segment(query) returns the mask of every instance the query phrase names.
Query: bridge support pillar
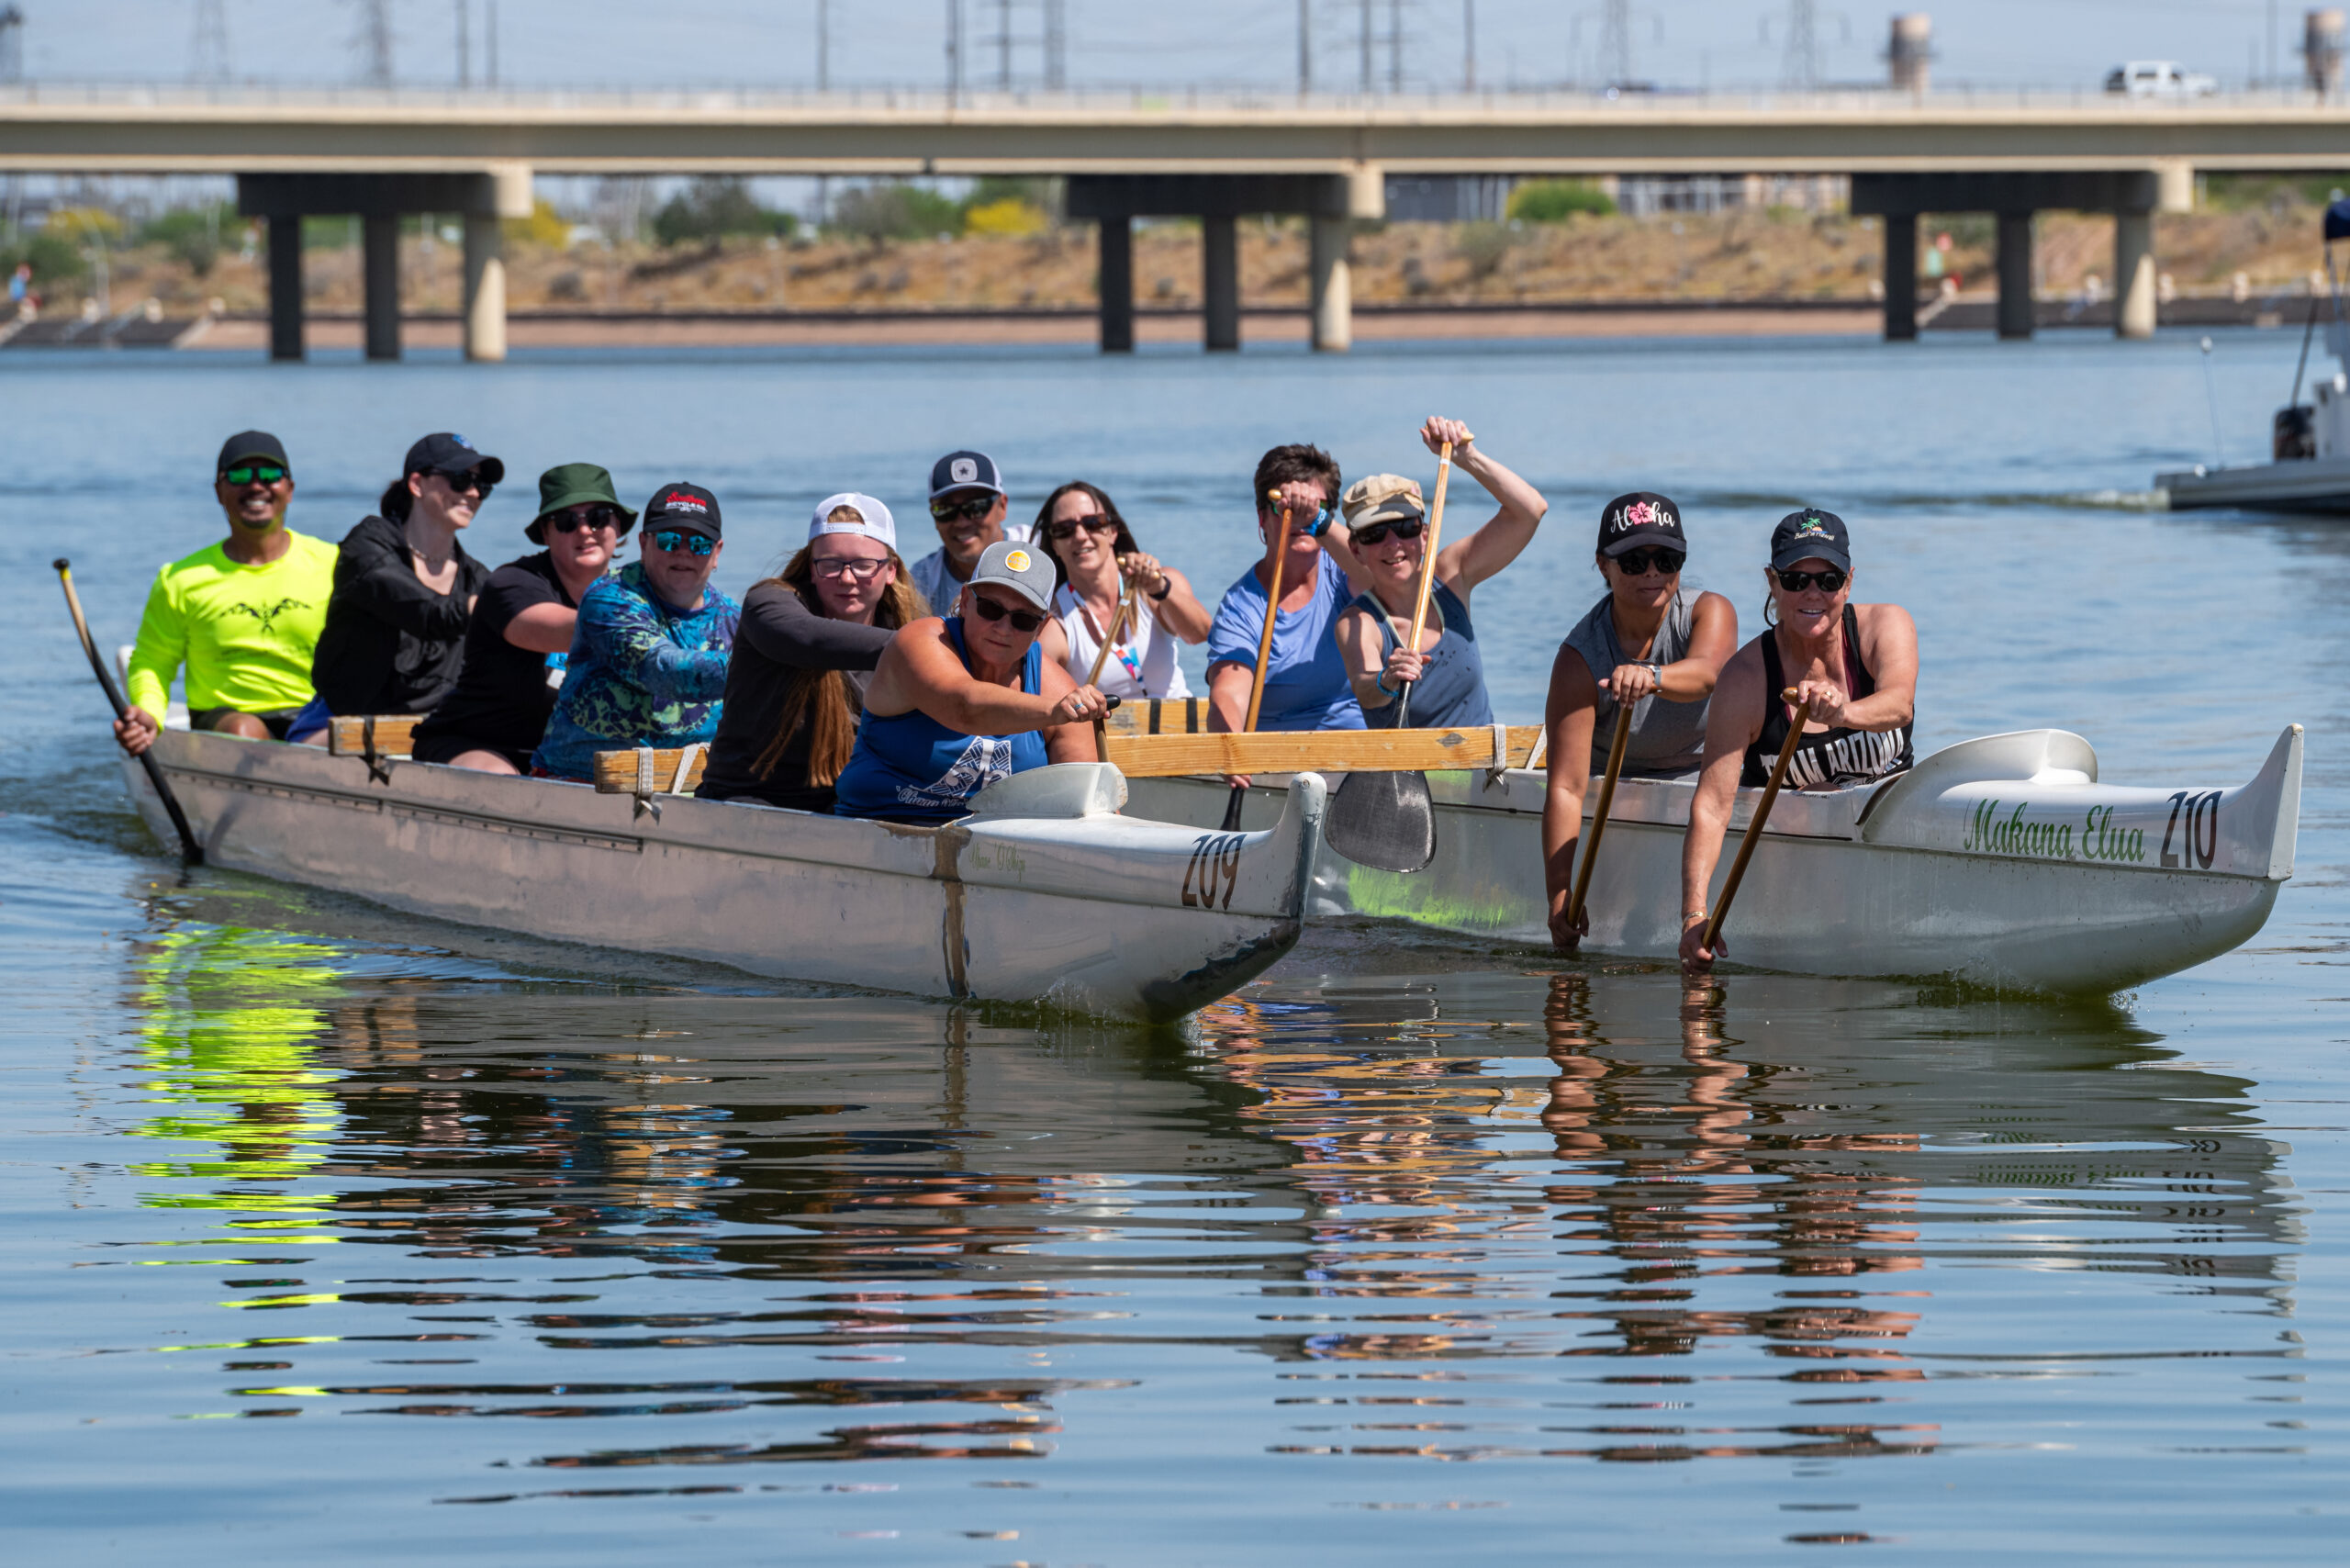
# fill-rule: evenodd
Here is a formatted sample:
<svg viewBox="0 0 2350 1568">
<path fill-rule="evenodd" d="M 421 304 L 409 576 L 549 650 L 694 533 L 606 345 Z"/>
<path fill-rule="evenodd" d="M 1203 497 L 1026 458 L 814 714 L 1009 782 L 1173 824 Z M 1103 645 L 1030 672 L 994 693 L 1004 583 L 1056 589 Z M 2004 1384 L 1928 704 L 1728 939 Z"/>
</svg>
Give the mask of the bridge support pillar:
<svg viewBox="0 0 2350 1568">
<path fill-rule="evenodd" d="M 272 217 L 267 222 L 270 331 L 270 358 L 275 361 L 301 361 L 305 356 L 302 225 L 299 217 Z"/>
<path fill-rule="evenodd" d="M 466 214 L 464 218 L 464 352 L 469 362 L 502 362 L 507 356 L 506 273 L 503 257 L 501 220 L 494 215 Z"/>
<path fill-rule="evenodd" d="M 1309 272 L 1311 286 L 1311 347 L 1317 352 L 1348 352 L 1351 345 L 1351 287 L 1348 252 L 1352 225 L 1348 218 L 1315 216 L 1309 218 Z"/>
<path fill-rule="evenodd" d="M 362 214 L 364 357 L 378 361 L 397 361 L 401 353 L 398 282 L 398 243 L 399 216 L 397 212 Z"/>
<path fill-rule="evenodd" d="M 2034 213 L 2028 210 L 1998 212 L 1996 267 L 1998 287 L 1997 334 L 2002 340 L 2029 340 L 2035 332 L 2032 254 Z"/>
<path fill-rule="evenodd" d="M 1132 353 L 1135 347 L 1135 310 L 1133 280 L 1132 219 L 1126 216 L 1104 217 L 1099 221 L 1099 260 L 1097 291 L 1100 314 L 1100 346 L 1102 353 Z"/>
<path fill-rule="evenodd" d="M 1204 215 L 1202 226 L 1203 259 L 1203 347 L 1210 352 L 1235 352 L 1240 347 L 1240 310 L 1236 216 L 1227 213 Z"/>
<path fill-rule="evenodd" d="M 1884 337 L 1886 342 L 1914 342 L 1918 335 L 1917 253 L 1918 220 L 1916 213 L 1897 213 L 1884 216 L 1882 281 L 1884 296 Z"/>
<path fill-rule="evenodd" d="M 2115 213 L 2115 336 L 2126 339 L 2153 338 L 2157 321 L 2157 269 L 2153 245 L 2153 220 L 2149 212 L 2122 210 Z"/>
</svg>

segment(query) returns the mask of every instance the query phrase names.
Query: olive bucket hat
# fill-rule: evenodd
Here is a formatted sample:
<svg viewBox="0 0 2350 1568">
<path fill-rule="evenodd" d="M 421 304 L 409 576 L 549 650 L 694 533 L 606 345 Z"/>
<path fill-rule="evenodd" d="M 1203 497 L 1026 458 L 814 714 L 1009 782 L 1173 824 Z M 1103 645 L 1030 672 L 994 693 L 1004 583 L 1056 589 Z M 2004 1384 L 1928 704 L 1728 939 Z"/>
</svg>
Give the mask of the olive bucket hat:
<svg viewBox="0 0 2350 1568">
<path fill-rule="evenodd" d="M 532 543 L 545 543 L 544 519 L 550 514 L 579 504 L 604 503 L 617 508 L 622 520 L 619 532 L 623 538 L 636 523 L 638 513 L 620 503 L 610 476 L 605 468 L 592 464 L 577 463 L 559 465 L 544 472 L 539 480 L 540 504 L 536 514 L 524 532 Z"/>
</svg>

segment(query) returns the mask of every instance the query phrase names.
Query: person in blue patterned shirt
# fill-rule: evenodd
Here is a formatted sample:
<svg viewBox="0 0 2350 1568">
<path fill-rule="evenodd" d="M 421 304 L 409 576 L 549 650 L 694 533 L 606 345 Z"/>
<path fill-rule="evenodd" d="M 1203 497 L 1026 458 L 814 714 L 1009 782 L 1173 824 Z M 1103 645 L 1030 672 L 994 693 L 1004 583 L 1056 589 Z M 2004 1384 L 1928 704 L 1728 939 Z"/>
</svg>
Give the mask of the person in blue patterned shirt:
<svg viewBox="0 0 2350 1568">
<path fill-rule="evenodd" d="M 642 559 L 592 586 L 580 601 L 565 680 L 531 770 L 535 777 L 590 781 L 595 753 L 643 746 L 677 747 L 711 741 L 717 731 L 740 610 L 737 600 L 707 586 L 722 552 L 720 504 L 707 489 L 682 483 L 663 486 L 644 509 L 640 534 Z"/>
</svg>

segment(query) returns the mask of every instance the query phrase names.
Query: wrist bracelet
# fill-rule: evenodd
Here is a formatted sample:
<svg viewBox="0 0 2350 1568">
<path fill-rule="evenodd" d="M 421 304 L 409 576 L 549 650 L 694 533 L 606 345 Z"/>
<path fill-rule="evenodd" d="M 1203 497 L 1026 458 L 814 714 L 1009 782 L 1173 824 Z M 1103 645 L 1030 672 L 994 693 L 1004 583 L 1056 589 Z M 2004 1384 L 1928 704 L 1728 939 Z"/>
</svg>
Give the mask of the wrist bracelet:
<svg viewBox="0 0 2350 1568">
<path fill-rule="evenodd" d="M 1704 921 L 1708 918 L 1707 912 L 1700 911 L 1694 913 L 1684 912 L 1683 918 L 1684 928 L 1690 924 Z"/>
<path fill-rule="evenodd" d="M 1392 697 L 1400 695 L 1401 688 L 1391 688 L 1387 684 L 1383 669 L 1375 679 L 1376 688 L 1380 692 Z"/>
<path fill-rule="evenodd" d="M 1155 602 L 1164 601 L 1172 591 L 1173 585 L 1171 577 L 1167 577 L 1162 580 L 1161 588 L 1147 596 Z"/>
</svg>

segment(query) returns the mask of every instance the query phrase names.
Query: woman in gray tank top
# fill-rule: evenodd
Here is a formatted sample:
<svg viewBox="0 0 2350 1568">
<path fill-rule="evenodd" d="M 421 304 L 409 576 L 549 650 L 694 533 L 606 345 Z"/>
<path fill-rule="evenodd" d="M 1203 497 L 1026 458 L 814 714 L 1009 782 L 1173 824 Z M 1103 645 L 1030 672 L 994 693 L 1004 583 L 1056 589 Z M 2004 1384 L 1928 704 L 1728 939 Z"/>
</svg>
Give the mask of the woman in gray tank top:
<svg viewBox="0 0 2350 1568">
<path fill-rule="evenodd" d="M 1591 776 L 1603 772 L 1621 707 L 1630 703 L 1633 719 L 1622 776 L 1652 778 L 1691 774 L 1701 765 L 1709 699 L 1722 667 L 1737 647 L 1737 613 L 1726 597 L 1711 592 L 1685 595 L 1680 578 L 1688 548 L 1676 506 L 1663 495 L 1635 491 L 1613 499 L 1602 511 L 1595 560 L 1609 590 L 1566 636 L 1553 663 L 1546 714 L 1550 764 L 1543 828 L 1550 929 L 1555 946 L 1574 951 L 1589 922 L 1569 923 L 1566 910 L 1579 846 L 1584 796 Z"/>
</svg>

